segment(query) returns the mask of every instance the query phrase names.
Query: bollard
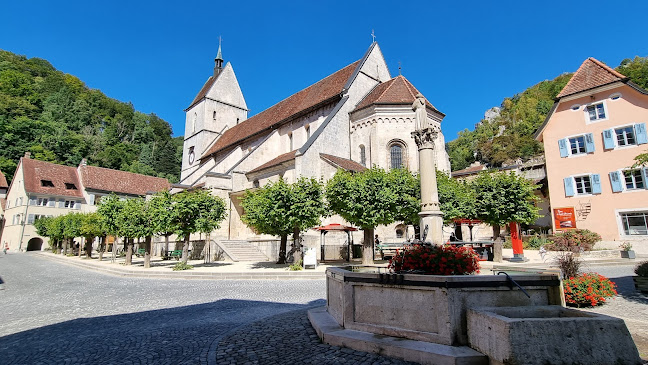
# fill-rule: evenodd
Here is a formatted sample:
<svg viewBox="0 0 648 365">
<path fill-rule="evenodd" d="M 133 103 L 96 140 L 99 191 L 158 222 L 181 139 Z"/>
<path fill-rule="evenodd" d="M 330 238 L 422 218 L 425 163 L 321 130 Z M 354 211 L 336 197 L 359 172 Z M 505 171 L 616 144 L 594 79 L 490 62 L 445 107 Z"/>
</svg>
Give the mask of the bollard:
<svg viewBox="0 0 648 365">
<path fill-rule="evenodd" d="M 493 247 L 493 255 L 494 253 L 493 261 L 496 262 L 501 262 L 503 261 L 502 254 L 503 243 L 501 237 L 497 237 L 494 242 Z"/>
</svg>

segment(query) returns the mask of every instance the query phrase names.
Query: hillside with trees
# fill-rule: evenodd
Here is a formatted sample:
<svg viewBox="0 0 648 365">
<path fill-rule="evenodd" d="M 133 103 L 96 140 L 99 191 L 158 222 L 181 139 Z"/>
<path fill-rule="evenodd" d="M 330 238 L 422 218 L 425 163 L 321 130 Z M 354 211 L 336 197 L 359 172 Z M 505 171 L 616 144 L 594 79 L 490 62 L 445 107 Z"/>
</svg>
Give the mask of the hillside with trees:
<svg viewBox="0 0 648 365">
<path fill-rule="evenodd" d="M 517 159 L 526 160 L 543 152 L 542 144 L 536 141 L 532 136 L 542 123 L 553 105 L 556 96 L 572 77 L 573 73 L 565 73 L 552 80 L 543 81 L 512 97 L 505 98 L 501 104 L 499 114 L 491 118 L 481 120 L 475 127 L 473 131 L 466 129 L 460 132 L 458 138 L 445 144 L 453 171 L 465 168 L 476 161 L 491 167 L 498 167 Z M 616 70 L 630 78 L 635 83 L 644 88 L 648 88 L 648 58 L 636 57 L 632 59 L 624 59 Z"/>
<path fill-rule="evenodd" d="M 84 157 L 92 165 L 167 178 L 172 182 L 178 182 L 181 167 L 182 137 L 173 138 L 170 124 L 154 114 L 147 114 L 136 111 L 131 103 L 125 103 L 108 97 L 98 90 L 91 89 L 75 76 L 58 71 L 46 59 L 30 58 L 0 50 L 0 170 L 11 180 L 19 159 L 28 150 L 35 159 L 73 166 L 77 166 Z"/>
</svg>

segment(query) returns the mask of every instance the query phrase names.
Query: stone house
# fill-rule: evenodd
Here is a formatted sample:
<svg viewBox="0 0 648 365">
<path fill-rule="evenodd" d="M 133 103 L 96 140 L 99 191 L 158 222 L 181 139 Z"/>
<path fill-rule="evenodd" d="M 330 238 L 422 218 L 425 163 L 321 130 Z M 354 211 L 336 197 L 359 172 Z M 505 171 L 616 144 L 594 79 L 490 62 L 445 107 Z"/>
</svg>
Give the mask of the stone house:
<svg viewBox="0 0 648 365">
<path fill-rule="evenodd" d="M 84 159 L 77 168 L 31 159 L 29 151 L 20 159 L 6 197 L 6 201 L 3 205 L 4 209 L 5 225 L 0 239 L 2 243 L 8 243 L 11 251 L 19 251 L 42 250 L 48 247 L 48 238 L 38 236 L 33 222 L 40 217 L 65 215 L 70 212 L 95 212 L 101 197 L 114 193 L 124 199 L 149 195 L 159 191 L 168 190 L 171 186 L 166 179 L 92 166 L 88 166 Z"/>
<path fill-rule="evenodd" d="M 648 253 L 648 170 L 644 168 L 632 168 L 634 157 L 646 151 L 648 140 L 646 125 L 648 121 L 648 92 L 631 82 L 628 78 L 594 58 L 587 58 L 557 97 L 553 106 L 544 123 L 536 133 L 536 139 L 544 143 L 547 174 L 551 207 L 554 214 L 552 221 L 553 228 L 558 231 L 574 228 L 584 228 L 599 233 L 605 241 L 631 241 L 638 252 Z M 574 220 L 564 220 L 562 216 L 574 212 Z M 616 246 L 620 242 L 609 242 Z"/>
<path fill-rule="evenodd" d="M 228 208 L 228 218 L 212 236 L 220 244 L 235 243 L 240 246 L 251 241 L 272 260 L 279 251 L 263 242 L 275 239 L 258 235 L 242 223 L 240 198 L 246 191 L 283 177 L 289 184 L 302 176 L 328 180 L 340 168 L 356 172 L 374 165 L 387 169 L 404 166 L 414 171 L 418 170 L 417 149 L 410 133 L 414 131 L 415 115 L 412 106 L 418 91 L 403 75 L 392 77 L 377 43 L 373 43 L 362 58 L 268 108 L 248 118 L 248 108 L 231 64 L 223 65 L 220 49 L 216 59 L 214 71 L 186 110 L 185 139 L 180 183 L 173 186 L 175 190 L 204 187 L 225 200 Z M 384 240 L 402 240 L 406 227 L 395 224 L 386 227 L 379 227 L 376 232 Z M 450 166 L 441 133 L 436 146 L 437 168 L 449 172 Z M 432 124 L 440 125 L 444 115 L 426 100 L 427 117 Z M 305 245 L 312 246 L 319 245 L 319 232 L 311 230 L 305 234 Z M 335 223 L 347 224 L 339 217 L 329 217 L 322 224 Z M 355 235 L 356 244 L 361 242 L 361 232 Z"/>
</svg>

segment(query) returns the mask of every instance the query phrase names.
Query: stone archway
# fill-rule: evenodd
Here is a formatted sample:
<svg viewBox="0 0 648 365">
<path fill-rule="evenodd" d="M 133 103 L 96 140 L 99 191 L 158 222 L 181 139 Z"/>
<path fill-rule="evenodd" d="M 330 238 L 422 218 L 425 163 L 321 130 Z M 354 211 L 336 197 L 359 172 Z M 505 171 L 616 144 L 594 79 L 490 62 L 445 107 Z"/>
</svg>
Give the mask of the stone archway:
<svg viewBox="0 0 648 365">
<path fill-rule="evenodd" d="M 27 251 L 40 251 L 42 247 L 43 241 L 42 239 L 38 237 L 34 237 L 29 240 L 27 246 Z"/>
</svg>

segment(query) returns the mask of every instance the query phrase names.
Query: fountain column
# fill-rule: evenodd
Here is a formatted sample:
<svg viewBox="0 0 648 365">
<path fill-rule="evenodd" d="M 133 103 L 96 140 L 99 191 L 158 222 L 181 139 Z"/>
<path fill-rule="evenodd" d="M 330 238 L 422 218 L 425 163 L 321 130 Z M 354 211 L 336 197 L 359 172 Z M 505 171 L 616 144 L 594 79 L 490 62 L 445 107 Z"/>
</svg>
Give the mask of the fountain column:
<svg viewBox="0 0 648 365">
<path fill-rule="evenodd" d="M 419 93 L 412 107 L 416 114 L 416 128 L 412 135 L 418 148 L 418 153 L 419 169 L 421 189 L 421 198 L 420 227 L 422 233 L 427 232 L 426 237 L 421 239 L 434 244 L 439 245 L 443 244 L 443 214 L 440 210 L 436 177 L 436 163 L 435 142 L 440 131 L 440 127 L 428 121 L 425 98 Z"/>
</svg>

